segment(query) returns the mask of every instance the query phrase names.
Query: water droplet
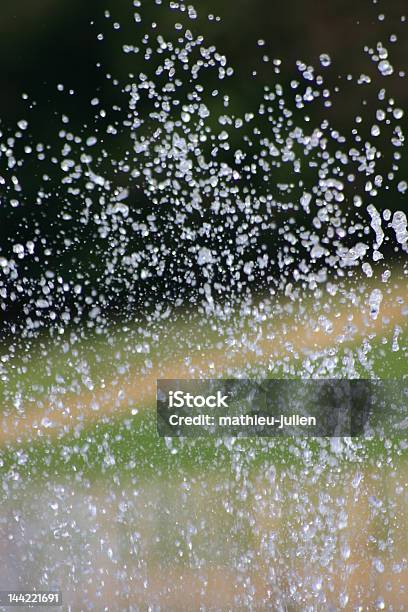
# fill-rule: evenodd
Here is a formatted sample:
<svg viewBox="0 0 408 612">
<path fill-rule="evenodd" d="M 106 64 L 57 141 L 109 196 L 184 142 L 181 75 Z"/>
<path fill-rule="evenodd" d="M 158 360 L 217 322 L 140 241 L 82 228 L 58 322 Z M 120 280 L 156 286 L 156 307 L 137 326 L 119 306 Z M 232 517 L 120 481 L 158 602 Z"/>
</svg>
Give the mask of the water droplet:
<svg viewBox="0 0 408 612">
<path fill-rule="evenodd" d="M 327 67 L 330 66 L 331 62 L 331 57 L 326 53 L 324 53 L 319 56 L 320 62 L 323 67 Z"/>
</svg>

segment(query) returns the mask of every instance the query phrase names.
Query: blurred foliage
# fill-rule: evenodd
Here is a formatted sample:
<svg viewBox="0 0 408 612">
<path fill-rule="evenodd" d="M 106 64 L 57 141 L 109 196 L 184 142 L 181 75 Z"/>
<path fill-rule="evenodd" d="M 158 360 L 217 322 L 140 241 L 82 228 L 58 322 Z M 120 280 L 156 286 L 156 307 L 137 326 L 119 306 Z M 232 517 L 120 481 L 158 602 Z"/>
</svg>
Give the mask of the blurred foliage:
<svg viewBox="0 0 408 612">
<path fill-rule="evenodd" d="M 128 96 L 122 87 L 148 68 L 142 54 L 124 54 L 123 44 L 137 44 L 143 31 L 156 35 L 152 24 L 157 22 L 156 32 L 174 38 L 174 15 L 157 1 L 142 1 L 143 23 L 135 23 L 133 14 L 136 9 L 129 0 L 90 0 L 85 3 L 75 0 L 3 1 L 0 11 L 0 70 L 2 89 L 0 104 L 1 131 L 15 138 L 18 120 L 28 119 L 29 129 L 16 145 L 21 149 L 30 141 L 33 146 L 40 142 L 49 148 L 49 158 L 60 159 L 63 142 L 58 135 L 62 127 L 85 138 L 89 133 L 104 133 L 109 122 L 121 126 L 128 111 Z M 395 96 L 399 106 L 406 107 L 408 100 L 408 90 L 398 71 L 407 69 L 408 40 L 405 22 L 401 21 L 406 3 L 398 0 L 386 7 L 385 20 L 379 20 L 379 6 L 367 0 L 359 3 L 343 0 L 324 2 L 247 0 L 212 2 L 206 0 L 199 3 L 197 20 L 188 25 L 196 32 L 203 33 L 208 44 L 215 44 L 236 70 L 234 77 L 224 82 L 222 94 L 230 96 L 235 115 L 252 110 L 256 113 L 262 100 L 263 86 L 279 82 L 289 91 L 291 79 L 298 78 L 297 59 L 319 67 L 319 53 L 326 52 L 334 59 L 332 65 L 325 73 L 327 85 L 333 89 L 341 80 L 341 92 L 334 95 L 333 108 L 325 109 L 321 104 L 311 105 L 310 125 L 319 125 L 326 117 L 335 129 L 349 131 L 358 113 L 367 119 L 367 136 L 375 117 L 377 92 L 385 84 L 375 65 L 364 51 L 364 45 L 375 47 L 380 40 L 391 49 L 395 74 L 386 80 L 387 96 Z M 63 175 L 59 164 L 39 161 L 32 156 L 18 170 L 23 192 L 18 195 L 24 205 L 12 211 L 3 206 L 0 213 L 0 250 L 7 251 L 14 242 L 24 243 L 32 237 L 33 229 L 46 240 L 68 238 L 75 247 L 48 256 L 44 244 L 44 252 L 22 264 L 22 269 L 30 279 L 38 277 L 48 266 L 63 277 L 77 272 L 86 273 L 95 287 L 101 286 L 104 264 L 93 247 L 97 229 L 92 220 L 85 227 L 78 223 L 82 202 L 70 193 L 61 180 Z M 114 185 L 130 188 L 134 208 L 147 215 L 152 205 L 138 182 L 119 170 L 117 160 L 131 159 L 129 135 L 120 131 L 116 136 L 105 135 L 91 153 L 100 159 L 98 172 L 109 178 Z M 150 285 L 140 280 L 138 293 L 148 298 L 130 297 L 125 284 L 112 285 L 108 296 L 99 297 L 109 316 L 134 300 L 137 307 L 148 308 L 163 295 L 177 295 L 177 285 L 183 281 L 181 268 Z M 254 188 L 273 194 L 278 200 L 282 193 L 281 185 L 291 183 L 292 171 L 289 164 L 276 168 L 273 184 L 263 184 L 260 176 L 254 178 Z M 395 189 L 397 175 L 391 189 L 384 185 L 380 207 L 394 209 L 403 207 L 405 197 Z M 179 238 L 166 230 L 171 220 L 171 211 L 160 211 L 157 224 L 169 242 Z M 372 83 L 361 88 L 346 79 L 348 73 L 370 75 Z M 24 318 L 25 295 L 21 295 L 6 316 Z M 90 102 L 97 95 L 108 117 L 99 117 L 96 124 Z M 274 75 L 272 64 L 261 61 L 264 53 L 283 60 L 279 76 Z M 269 231 L 258 238 L 273 249 L 281 239 Z M 301 171 L 304 189 L 316 179 L 306 163 Z M 212 111 L 222 112 L 223 101 L 220 95 L 208 100 Z M 356 189 L 362 190 L 362 176 L 347 190 L 345 208 Z M 392 147 L 384 136 L 380 146 L 385 160 L 392 156 Z M 35 196 L 41 188 L 50 193 L 41 207 L 35 203 Z M 304 114 L 292 106 L 295 126 L 305 124 Z M 61 220 L 61 201 L 69 206 L 72 221 Z M 136 251 L 142 247 L 141 237 L 130 237 L 129 249 Z M 268 129 L 266 117 L 256 116 L 256 124 L 262 132 Z M 309 222 L 300 211 L 290 222 L 298 225 Z M 109 256 L 109 241 L 100 239 L 99 250 Z M 231 134 L 231 152 L 225 152 L 225 161 L 231 161 L 236 136 Z M 248 145 L 255 156 L 260 146 L 255 137 Z M 257 290 L 265 288 L 266 281 L 257 279 Z M 391 34 L 398 35 L 397 44 L 388 43 Z M 276 213 L 282 221 L 287 215 L 284 210 Z M 15 196 L 8 190 L 3 196 L 7 200 Z M 225 286 L 229 280 L 216 270 Z M 206 221 L 198 215 L 192 225 Z M 171 271 L 173 255 L 169 252 L 168 265 Z M 258 47 L 257 40 L 265 39 L 265 46 Z M 219 15 L 221 20 L 209 19 L 208 15 Z M 229 231 L 224 229 L 223 239 L 227 240 Z M 0 172 L 7 159 L 0 160 Z"/>
</svg>

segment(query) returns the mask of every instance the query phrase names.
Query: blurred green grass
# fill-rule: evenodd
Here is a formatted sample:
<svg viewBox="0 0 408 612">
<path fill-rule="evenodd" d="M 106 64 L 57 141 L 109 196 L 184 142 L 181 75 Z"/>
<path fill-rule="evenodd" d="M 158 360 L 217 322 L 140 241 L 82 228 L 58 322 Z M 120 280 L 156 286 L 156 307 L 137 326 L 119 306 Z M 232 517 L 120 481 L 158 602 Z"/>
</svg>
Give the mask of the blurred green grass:
<svg viewBox="0 0 408 612">
<path fill-rule="evenodd" d="M 1 473 L 4 478 L 13 478 L 12 474 L 18 474 L 19 481 L 48 480 L 50 473 L 55 477 L 62 477 L 68 474 L 83 478 L 111 478 L 118 472 L 131 478 L 135 476 L 168 478 L 178 474 L 216 470 L 229 472 L 238 452 L 243 457 L 247 457 L 251 466 L 257 469 L 265 462 L 283 467 L 288 466 L 304 465 L 304 454 L 298 450 L 304 449 L 315 462 L 319 463 L 319 457 L 329 442 L 310 439 L 295 443 L 290 439 L 258 439 L 249 438 L 236 440 L 190 439 L 183 440 L 177 439 L 166 440 L 158 436 L 156 429 L 155 404 L 145 405 L 136 415 L 127 414 L 119 418 L 103 415 L 95 425 L 84 424 L 81 431 L 72 432 L 53 440 L 34 439 L 0 449 Z M 372 340 L 369 356 L 370 373 L 380 378 L 395 378 L 407 376 L 407 361 L 403 350 L 392 350 L 392 336 Z M 109 345 L 88 340 L 81 347 L 82 358 L 100 357 L 94 363 L 99 376 L 107 376 L 114 371 L 114 352 L 123 346 L 123 337 L 119 333 Z M 37 383 L 37 372 L 42 363 L 33 358 L 31 370 L 25 373 L 23 390 L 17 365 L 16 375 L 21 393 L 26 393 L 29 388 L 41 394 L 49 376 L 55 375 L 64 364 L 63 354 L 56 352 L 47 354 L 47 360 L 52 363 L 54 373 L 46 372 Z M 384 441 L 379 439 L 367 440 L 357 439 L 357 455 L 362 461 L 392 454 L 394 461 L 408 454 L 398 441 L 388 450 L 384 448 Z M 288 377 L 287 364 L 283 364 L 273 372 L 273 378 Z M 271 377 L 271 373 L 266 373 L 261 366 L 255 366 L 247 375 Z M 367 377 L 367 366 L 360 362 L 355 368 L 360 377 Z M 350 347 L 344 347 L 337 355 L 338 368 Z M 400 346 L 407 346 L 408 331 L 404 331 L 399 336 Z M 204 341 L 209 345 L 214 340 L 209 331 L 202 331 Z M 131 367 L 136 367 L 141 361 L 141 356 L 136 353 Z M 294 377 L 299 370 L 294 365 L 293 369 Z M 354 352 L 363 348 L 354 345 Z"/>
<path fill-rule="evenodd" d="M 80 400 L 83 393 L 97 391 L 106 383 L 117 381 L 116 389 L 136 379 L 141 380 L 152 368 L 159 372 L 163 363 L 182 364 L 195 352 L 205 361 L 211 361 L 211 351 L 223 352 L 230 341 L 239 341 L 233 348 L 240 352 L 242 345 L 255 345 L 259 329 L 247 312 L 238 305 L 233 309 L 211 316 L 201 310 L 159 311 L 145 324 L 141 321 L 132 324 L 118 323 L 102 328 L 66 329 L 63 334 L 44 334 L 36 340 L 20 338 L 13 351 L 4 346 L 0 372 L 0 395 L 3 415 L 10 414 L 23 421 L 26 408 L 39 414 L 58 397 L 69 395 Z M 167 477 L 188 472 L 230 469 L 236 455 L 247 457 L 251 465 L 258 466 L 265 462 L 283 466 L 303 465 L 304 459 L 300 448 L 317 462 L 325 447 L 320 440 L 305 439 L 294 444 L 291 439 L 249 438 L 232 441 L 211 439 L 165 440 L 157 436 L 154 398 L 141 405 L 130 401 L 127 410 L 115 416 L 115 411 L 96 413 L 99 419 L 91 424 L 85 420 L 72 423 L 69 432 L 57 431 L 51 439 L 34 431 L 31 439 L 14 439 L 0 449 L 0 473 L 6 480 L 15 477 L 21 481 L 71 475 L 89 478 L 110 478 L 116 474 Z M 396 347 L 394 325 L 387 325 L 385 334 L 356 334 L 353 340 L 339 345 L 329 335 L 327 348 L 308 354 L 309 376 L 338 377 L 350 376 L 350 358 L 355 378 L 402 378 L 408 376 L 408 330 L 401 326 Z M 236 375 L 251 378 L 298 378 L 305 375 L 305 355 L 294 351 L 275 355 L 272 350 L 266 367 L 264 356 L 250 350 L 244 357 L 245 366 L 235 365 Z M 293 305 L 281 296 L 272 303 L 260 296 L 254 308 L 266 321 L 278 319 L 284 327 L 293 319 Z M 362 460 L 381 456 L 385 452 L 383 440 L 359 440 L 356 451 Z M 302 317 L 309 311 L 309 317 L 316 318 L 313 297 L 309 296 L 301 303 Z M 397 442 L 391 447 L 394 457 L 406 455 L 407 451 Z M 319 372 L 319 368 L 329 356 L 332 369 Z M 355 289 L 363 297 L 371 287 L 367 283 Z M 338 300 L 339 308 L 349 307 L 340 294 Z M 279 333 L 279 324 L 271 331 Z M 151 365 L 146 369 L 146 359 Z M 271 349 L 275 346 L 272 336 Z"/>
</svg>

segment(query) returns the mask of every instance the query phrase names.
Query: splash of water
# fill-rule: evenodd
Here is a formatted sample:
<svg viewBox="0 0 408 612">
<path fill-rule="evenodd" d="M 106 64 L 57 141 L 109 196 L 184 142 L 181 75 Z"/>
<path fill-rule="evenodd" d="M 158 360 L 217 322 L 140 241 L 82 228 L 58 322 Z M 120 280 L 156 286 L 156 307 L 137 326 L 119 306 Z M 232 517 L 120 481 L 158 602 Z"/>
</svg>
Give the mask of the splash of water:
<svg viewBox="0 0 408 612">
<path fill-rule="evenodd" d="M 153 399 L 145 389 L 159 376 L 253 376 L 354 377 L 379 375 L 374 354 L 390 344 L 392 353 L 406 357 L 403 329 L 407 309 L 406 281 L 407 221 L 405 212 L 384 208 L 388 192 L 405 193 L 403 111 L 386 91 L 386 79 L 395 73 L 390 53 L 380 41 L 375 48 L 366 48 L 380 79 L 372 121 L 359 115 L 341 131 L 327 118 L 341 87 L 329 85 L 336 59 L 322 52 L 317 67 L 299 60 L 289 83 L 282 77 L 283 60 L 268 57 L 264 40 L 257 41 L 270 72 L 270 82 L 258 86 L 255 68 L 251 86 L 259 88 L 258 104 L 243 110 L 227 86 L 239 77 L 224 54 L 195 30 L 197 9 L 178 2 L 157 6 L 157 22 L 145 24 L 143 7 L 134 2 L 135 39 L 123 45 L 125 58 L 144 57 L 144 71 L 106 78 L 121 95 L 117 106 L 106 108 L 101 94 L 91 99 L 89 121 L 76 133 L 67 114 L 61 117 L 59 148 L 33 139 L 28 117 L 1 132 L 3 203 L 10 219 L 17 219 L 25 230 L 3 245 L 0 258 L 0 308 L 9 318 L 0 363 L 4 400 L 4 441 L 28 440 L 27 447 L 1 459 L 7 469 L 3 486 L 14 522 L 44 535 L 47 546 L 39 546 L 39 571 L 25 556 L 19 574 L 34 577 L 41 585 L 68 575 L 72 596 L 78 593 L 82 570 L 92 583 L 91 558 L 109 566 L 114 588 L 123 589 L 132 582 L 126 565 L 137 557 L 137 592 L 148 592 L 153 606 L 157 595 L 149 584 L 148 564 L 154 562 L 155 550 L 146 551 L 142 532 L 158 507 L 168 557 L 195 569 L 212 566 L 205 555 L 222 556 L 222 549 L 205 541 L 221 539 L 221 521 L 228 521 L 235 556 L 230 580 L 242 586 L 232 605 L 252 609 L 258 590 L 263 607 L 274 601 L 278 610 L 292 603 L 302 609 L 346 608 L 359 597 L 347 586 L 352 568 L 359 564 L 353 538 L 362 546 L 361 535 L 347 528 L 353 505 L 362 504 L 358 520 L 373 524 L 381 520 L 390 534 L 370 536 L 375 553 L 362 559 L 378 574 L 384 574 L 386 553 L 392 557 L 392 532 L 396 509 L 387 507 L 375 469 L 367 475 L 367 496 L 360 464 L 368 452 L 361 441 L 343 440 L 277 443 L 258 440 L 252 447 L 232 438 L 214 442 L 212 458 L 220 472 L 227 461 L 229 482 L 185 476 L 186 444 L 165 439 L 166 460 L 181 480 L 168 485 L 157 442 L 143 447 L 142 436 L 152 436 L 147 421 L 134 430 L 132 422 Z M 53 482 L 43 492 L 42 512 L 30 520 L 27 500 L 19 513 L 9 501 L 16 492 L 24 498 L 22 482 L 42 470 L 47 478 L 66 465 L 69 485 Z M 387 440 L 371 464 L 389 469 L 396 498 L 401 495 L 392 457 L 407 449 Z M 157 458 L 156 475 L 163 477 L 166 503 L 157 504 L 147 482 L 139 483 L 141 467 L 149 469 Z M 214 529 L 192 498 L 211 506 L 211 485 L 221 517 Z M 112 487 L 88 493 L 94 466 L 112 477 Z M 30 163 L 42 179 L 32 195 L 23 168 Z M 274 450 L 286 464 L 297 464 L 299 477 L 271 465 Z M 182 515 L 187 504 L 191 511 L 182 524 L 169 524 L 167 507 Z M 115 539 L 104 524 L 110 513 L 125 530 Z M 351 78 L 356 91 L 377 83 L 364 74 Z M 48 434 L 58 441 L 57 450 L 37 450 Z M 381 610 L 384 599 L 368 589 L 367 598 Z M 403 573 L 407 562 L 397 557 L 391 575 Z M 160 25 L 174 12 L 172 33 Z M 24 539 L 17 527 L 9 532 L 22 545 Z M 109 317 L 115 309 L 121 312 L 116 326 Z M 89 550 L 80 551 L 80 536 L 89 543 Z M 195 462 L 201 465 L 202 455 L 197 443 Z M 163 598 L 167 587 L 158 580 L 160 594 Z M 342 473 L 341 460 L 353 467 Z M 200 582 L 212 581 L 203 570 Z M 287 554 L 284 572 L 279 561 Z M 95 598 L 105 591 L 99 583 Z M 43 558 L 51 550 L 52 563 Z"/>
</svg>

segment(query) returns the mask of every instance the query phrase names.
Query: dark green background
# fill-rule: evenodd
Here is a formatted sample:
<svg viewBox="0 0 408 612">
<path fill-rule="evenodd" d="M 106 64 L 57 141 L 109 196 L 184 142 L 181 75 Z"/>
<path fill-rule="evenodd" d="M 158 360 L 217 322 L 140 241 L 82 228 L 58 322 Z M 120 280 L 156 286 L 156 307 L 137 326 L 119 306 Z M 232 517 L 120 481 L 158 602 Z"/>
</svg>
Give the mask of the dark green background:
<svg viewBox="0 0 408 612">
<path fill-rule="evenodd" d="M 271 1 L 264 0 L 227 1 L 217 2 L 198 2 L 200 19 L 189 23 L 192 29 L 205 35 L 207 44 L 214 43 L 236 69 L 235 77 L 221 83 L 224 93 L 230 93 L 235 114 L 256 109 L 261 99 L 263 85 L 277 80 L 288 87 L 291 80 L 300 77 L 295 64 L 298 59 L 312 63 L 319 72 L 319 53 L 326 52 L 332 56 L 332 66 L 324 71 L 327 84 L 332 90 L 339 83 L 342 92 L 333 97 L 333 109 L 325 109 L 318 103 L 309 111 L 312 126 L 327 117 L 334 127 L 349 134 L 357 114 L 364 116 L 362 131 L 368 135 L 379 104 L 376 100 L 378 88 L 386 86 L 388 97 L 395 97 L 397 106 L 405 108 L 408 100 L 407 80 L 398 76 L 398 70 L 408 70 L 408 47 L 407 22 L 400 21 L 406 7 L 402 0 L 396 0 L 387 5 L 341 0 L 305 2 L 301 0 Z M 120 125 L 126 112 L 127 96 L 105 76 L 109 74 L 121 83 L 129 82 L 128 74 L 146 70 L 142 55 L 124 55 L 122 44 L 138 43 L 140 31 L 153 21 L 158 21 L 157 33 L 174 33 L 173 25 L 180 15 L 151 1 L 142 3 L 143 22 L 141 26 L 134 24 L 132 3 L 126 0 L 88 1 L 71 0 L 3 1 L 0 8 L 0 69 L 1 87 L 0 106 L 1 128 L 5 135 L 14 136 L 19 119 L 29 119 L 29 129 L 14 147 L 17 152 L 28 142 L 45 144 L 60 157 L 62 142 L 58 137 L 63 113 L 69 116 L 69 131 L 85 136 L 97 128 L 89 100 L 98 95 L 108 113 L 106 121 L 100 120 L 101 131 L 112 119 Z M 119 281 L 106 290 L 103 259 L 110 249 L 109 241 L 95 239 L 96 228 L 90 224 L 85 228 L 78 223 L 79 205 L 60 183 L 62 172 L 58 166 L 28 158 L 18 173 L 23 190 L 18 196 L 24 205 L 10 210 L 9 201 L 17 195 L 8 187 L 3 194 L 0 215 L 0 252 L 7 254 L 13 244 L 31 239 L 34 230 L 51 241 L 62 241 L 65 234 L 72 238 L 74 247 L 61 250 L 50 259 L 45 253 L 21 263 L 21 271 L 34 281 L 48 267 L 70 279 L 81 269 L 99 295 L 98 300 L 106 316 L 131 314 L 150 307 L 164 296 L 170 303 L 180 292 L 186 269 L 179 263 L 186 255 L 183 243 L 177 242 L 179 262 L 170 254 L 167 259 L 167 274 L 148 284 L 130 279 L 131 289 Z M 98 170 L 115 184 L 130 188 L 132 204 L 143 218 L 154 209 L 138 183 L 118 174 L 111 159 L 120 159 L 129 146 L 128 135 L 120 134 L 103 142 L 104 158 Z M 390 187 L 386 181 L 374 203 L 380 208 L 404 208 L 405 198 L 395 187 L 405 176 L 406 165 L 403 159 Z M 379 74 L 376 65 L 364 51 L 364 45 L 375 47 L 379 40 L 389 49 L 395 75 L 385 79 Z M 14 303 L 8 303 L 4 316 L 9 325 L 18 320 L 24 323 L 30 298 L 25 290 Z M 161 240 L 171 240 L 172 211 L 157 210 Z M 280 198 L 278 183 L 292 180 L 288 168 L 283 166 L 266 190 Z M 49 197 L 41 207 L 35 205 L 35 197 L 45 173 L 49 175 Z M 261 62 L 263 53 L 283 60 L 281 74 L 276 80 L 271 65 Z M 359 86 L 345 78 L 349 72 L 356 76 L 365 73 L 373 77 L 371 86 Z M 280 242 L 277 236 L 271 232 L 258 238 L 274 254 Z M 365 177 L 360 176 L 346 194 L 345 211 L 349 208 L 353 193 L 361 191 Z M 389 137 L 376 140 L 388 163 L 392 153 Z M 185 300 L 193 303 L 199 299 L 198 289 L 206 281 L 197 268 L 198 287 Z M 143 248 L 140 239 L 127 233 L 129 252 Z M 229 288 L 228 270 L 215 270 L 216 279 Z M 265 291 L 271 282 L 259 276 L 254 282 L 256 291 Z M 71 211 L 72 222 L 61 222 L 61 211 L 65 206 Z M 306 187 L 316 180 L 306 169 L 302 178 Z M 307 225 L 311 221 L 300 212 L 293 223 Z M 0 157 L 0 173 L 11 174 L 6 168 L 6 156 Z M 295 123 L 304 125 L 303 116 L 295 109 Z M 221 15 L 221 22 L 209 21 L 208 13 Z M 285 213 L 277 217 L 278 227 L 286 222 Z M 393 256 L 393 246 L 386 246 L 384 252 L 389 257 Z M 399 36 L 396 43 L 388 43 L 391 33 Z M 266 46 L 259 48 L 256 41 L 265 38 Z M 221 107 L 218 97 L 213 103 L 215 111 Z M 104 10 L 111 10 L 111 19 L 104 18 Z M 59 83 L 65 84 L 64 92 L 56 91 Z M 386 13 L 384 22 L 377 19 L 380 12 Z M 86 308 L 76 314 L 79 320 L 86 313 Z M 104 33 L 104 41 L 96 40 L 99 32 Z M 117 21 L 122 25 L 116 31 L 112 24 Z M 123 111 L 111 111 L 116 103 Z M 23 92 L 28 94 L 28 101 L 22 98 Z M 252 77 L 254 66 L 259 74 Z M 208 210 L 208 220 L 214 223 Z"/>
</svg>

